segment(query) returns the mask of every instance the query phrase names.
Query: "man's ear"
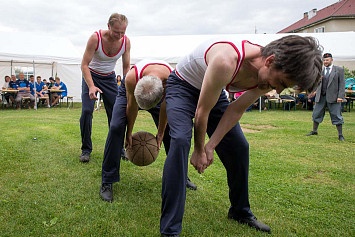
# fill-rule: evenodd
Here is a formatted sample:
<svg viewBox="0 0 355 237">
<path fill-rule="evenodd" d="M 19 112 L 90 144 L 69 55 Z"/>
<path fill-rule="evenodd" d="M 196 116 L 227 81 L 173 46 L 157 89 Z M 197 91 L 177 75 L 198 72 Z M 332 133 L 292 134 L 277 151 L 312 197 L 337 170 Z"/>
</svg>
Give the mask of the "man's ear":
<svg viewBox="0 0 355 237">
<path fill-rule="evenodd" d="M 267 67 L 268 67 L 272 66 L 275 58 L 275 55 L 273 54 L 269 56 L 268 56 L 265 61 L 265 64 L 263 64 Z"/>
</svg>

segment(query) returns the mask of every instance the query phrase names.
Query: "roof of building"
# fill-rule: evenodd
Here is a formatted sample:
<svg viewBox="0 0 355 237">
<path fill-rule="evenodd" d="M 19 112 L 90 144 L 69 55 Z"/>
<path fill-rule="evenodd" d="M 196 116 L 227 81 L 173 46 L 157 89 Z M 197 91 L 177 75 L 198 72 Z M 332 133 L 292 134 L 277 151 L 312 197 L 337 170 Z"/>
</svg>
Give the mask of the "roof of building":
<svg viewBox="0 0 355 237">
<path fill-rule="evenodd" d="M 343 0 L 322 9 L 316 12 L 315 16 L 311 17 L 309 17 L 309 13 L 305 13 L 303 18 L 295 23 L 278 32 L 278 33 L 282 33 L 293 32 L 296 30 L 311 24 L 325 20 L 333 18 L 350 16 L 354 17 L 355 15 L 355 0 Z"/>
</svg>

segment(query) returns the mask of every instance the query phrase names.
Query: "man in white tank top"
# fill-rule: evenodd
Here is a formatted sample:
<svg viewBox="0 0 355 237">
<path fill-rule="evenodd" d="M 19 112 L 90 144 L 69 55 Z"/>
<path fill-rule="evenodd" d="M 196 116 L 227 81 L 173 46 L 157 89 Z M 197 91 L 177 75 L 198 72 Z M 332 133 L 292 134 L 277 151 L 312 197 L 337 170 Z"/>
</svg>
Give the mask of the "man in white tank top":
<svg viewBox="0 0 355 237">
<path fill-rule="evenodd" d="M 106 142 L 102 167 L 102 182 L 100 190 L 100 194 L 102 199 L 109 202 L 113 201 L 113 194 L 112 183 L 120 181 L 120 155 L 125 139 L 128 150 L 132 148 L 132 133 L 139 108 L 147 110 L 151 115 L 158 129 L 156 137 L 159 149 L 163 141 L 166 154 L 168 153 L 170 145 L 169 125 L 167 127 L 167 122 L 165 104 L 165 99 L 162 100 L 165 92 L 165 87 L 167 79 L 173 68 L 166 62 L 161 60 L 145 59 L 140 61 L 129 70 L 126 77 L 122 81 L 114 107 L 111 124 Z M 194 190 L 198 187 L 187 178 L 186 187 Z"/>
<path fill-rule="evenodd" d="M 90 154 L 92 150 L 91 132 L 92 128 L 92 116 L 97 93 L 101 93 L 103 99 L 108 120 L 108 124 L 110 124 L 113 108 L 118 90 L 117 81 L 114 70 L 117 60 L 122 57 L 124 75 L 128 72 L 130 65 L 130 41 L 125 33 L 128 22 L 127 18 L 123 14 L 113 13 L 110 17 L 108 23 L 108 30 L 100 30 L 92 35 L 89 39 L 83 57 L 81 67 L 83 77 L 82 84 L 82 112 L 80 120 L 80 124 L 82 143 L 82 153 L 79 160 L 82 162 L 88 162 L 90 159 Z"/>
<path fill-rule="evenodd" d="M 315 39 L 309 37 L 287 36 L 274 41 L 263 47 L 242 39 L 215 39 L 204 42 L 191 53 L 185 57 L 177 64 L 175 72 L 171 73 L 168 79 L 166 93 L 166 108 L 171 137 L 170 148 L 164 167 L 162 189 L 162 209 L 160 224 L 161 236 L 177 236 L 181 233 L 186 193 L 185 183 L 192 135 L 192 130 L 194 126 L 194 150 L 189 161 L 199 173 L 203 173 L 207 167 L 213 163 L 215 149 L 226 170 L 229 189 L 230 208 L 227 217 L 261 231 L 270 232 L 270 228 L 256 219 L 250 209 L 248 193 L 249 146 L 238 123 L 244 112 L 258 98 L 274 88 L 279 93 L 285 88 L 297 85 L 300 90 L 312 91 L 320 81 L 322 65 L 320 47 Z M 230 103 L 222 90 L 245 91 L 236 101 Z M 206 133 L 210 136 L 210 140 L 205 144 Z"/>
</svg>

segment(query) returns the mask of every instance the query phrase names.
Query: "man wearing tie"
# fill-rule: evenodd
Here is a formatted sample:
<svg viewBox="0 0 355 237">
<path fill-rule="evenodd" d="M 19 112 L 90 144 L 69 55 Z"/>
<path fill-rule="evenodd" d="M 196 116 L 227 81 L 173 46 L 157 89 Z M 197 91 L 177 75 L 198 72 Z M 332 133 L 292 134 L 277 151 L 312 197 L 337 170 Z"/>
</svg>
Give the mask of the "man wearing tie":
<svg viewBox="0 0 355 237">
<path fill-rule="evenodd" d="M 344 137 L 342 133 L 342 124 L 344 123 L 342 114 L 341 113 L 341 103 L 345 96 L 345 88 L 344 69 L 340 67 L 332 65 L 333 59 L 331 53 L 325 53 L 323 56 L 323 63 L 324 67 L 323 72 L 323 78 L 321 82 L 316 91 L 315 106 L 313 112 L 312 118 L 313 122 L 313 131 L 307 134 L 307 136 L 314 135 L 318 135 L 317 129 L 319 125 L 323 120 L 325 113 L 325 108 L 328 107 L 331 119 L 333 125 L 336 125 L 338 132 L 338 137 L 339 141 L 344 141 Z"/>
</svg>

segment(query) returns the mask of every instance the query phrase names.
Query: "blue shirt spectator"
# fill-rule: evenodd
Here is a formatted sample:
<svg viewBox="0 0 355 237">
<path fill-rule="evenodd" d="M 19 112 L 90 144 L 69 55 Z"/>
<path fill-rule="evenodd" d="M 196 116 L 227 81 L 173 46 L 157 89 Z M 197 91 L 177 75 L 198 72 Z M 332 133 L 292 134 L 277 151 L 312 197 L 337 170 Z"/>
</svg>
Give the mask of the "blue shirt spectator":
<svg viewBox="0 0 355 237">
<path fill-rule="evenodd" d="M 30 91 L 31 95 L 34 95 L 34 82 L 35 84 L 34 80 L 34 76 L 32 75 L 31 74 L 29 83 Z"/>
<path fill-rule="evenodd" d="M 12 75 L 11 77 L 11 81 L 9 83 L 9 88 L 15 89 L 16 91 L 17 87 L 17 84 L 16 83 L 17 79 L 15 75 Z"/>
<path fill-rule="evenodd" d="M 29 84 L 31 95 L 34 95 L 34 86 L 32 82 L 29 82 Z"/>
<path fill-rule="evenodd" d="M 56 82 L 54 86 L 57 87 L 59 87 L 60 90 L 64 90 L 64 91 L 57 94 L 60 94 L 62 98 L 66 96 L 67 96 L 67 89 L 66 85 L 62 82 L 59 82 L 59 85 L 56 79 Z"/>
<path fill-rule="evenodd" d="M 18 89 L 19 88 L 30 87 L 28 80 L 24 79 L 19 79 L 16 81 L 16 85 Z M 21 90 L 18 92 L 26 92 L 25 90 Z"/>
<path fill-rule="evenodd" d="M 35 83 L 36 87 L 36 91 L 39 92 L 43 90 L 43 88 L 44 90 L 46 86 L 44 82 L 42 80 L 40 84 L 36 83 L 38 82 Z M 42 94 L 45 94 L 43 91 Z"/>
<path fill-rule="evenodd" d="M 59 77 L 56 77 L 55 79 L 56 83 L 55 84 L 52 88 L 53 89 L 63 90 L 62 92 L 54 93 L 52 97 L 52 107 L 56 106 L 61 98 L 65 98 L 63 97 L 67 96 L 67 89 L 66 85 L 62 82 L 61 82 Z"/>
</svg>

